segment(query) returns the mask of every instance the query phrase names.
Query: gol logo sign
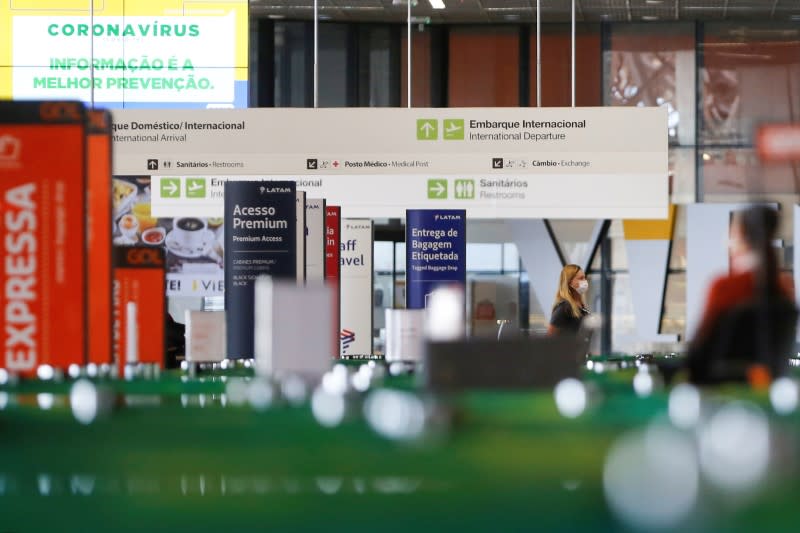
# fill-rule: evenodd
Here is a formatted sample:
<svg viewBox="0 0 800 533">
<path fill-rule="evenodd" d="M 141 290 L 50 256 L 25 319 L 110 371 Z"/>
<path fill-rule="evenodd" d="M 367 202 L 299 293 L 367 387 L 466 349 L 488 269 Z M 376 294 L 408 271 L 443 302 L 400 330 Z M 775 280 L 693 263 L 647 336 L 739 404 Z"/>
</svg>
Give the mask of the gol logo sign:
<svg viewBox="0 0 800 533">
<path fill-rule="evenodd" d="M 71 102 L 46 102 L 40 105 L 40 118 L 45 121 L 51 122 L 64 121 L 78 121 L 82 120 L 80 104 Z"/>
<path fill-rule="evenodd" d="M 104 130 L 108 128 L 107 115 L 102 112 L 92 112 L 88 114 L 89 121 L 92 126 L 93 127 L 100 130 Z"/>
<path fill-rule="evenodd" d="M 164 265 L 163 258 L 157 250 L 148 248 L 133 248 L 127 251 L 126 258 L 127 263 L 133 266 L 141 265 L 158 266 Z"/>
</svg>

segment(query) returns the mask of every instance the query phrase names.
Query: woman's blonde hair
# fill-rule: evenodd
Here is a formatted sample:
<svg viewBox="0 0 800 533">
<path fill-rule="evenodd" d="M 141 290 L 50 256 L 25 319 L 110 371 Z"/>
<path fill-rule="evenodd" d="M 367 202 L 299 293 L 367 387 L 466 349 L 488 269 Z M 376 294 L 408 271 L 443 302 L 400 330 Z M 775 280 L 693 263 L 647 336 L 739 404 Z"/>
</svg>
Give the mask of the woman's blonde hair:
<svg viewBox="0 0 800 533">
<path fill-rule="evenodd" d="M 575 277 L 582 270 L 578 265 L 572 264 L 567 264 L 561 271 L 558 289 L 553 306 L 553 310 L 563 301 L 568 302 L 572 315 L 578 319 L 581 315 L 581 307 L 585 306 L 582 294 L 581 296 L 578 292 L 571 288 L 570 284 Z"/>
</svg>

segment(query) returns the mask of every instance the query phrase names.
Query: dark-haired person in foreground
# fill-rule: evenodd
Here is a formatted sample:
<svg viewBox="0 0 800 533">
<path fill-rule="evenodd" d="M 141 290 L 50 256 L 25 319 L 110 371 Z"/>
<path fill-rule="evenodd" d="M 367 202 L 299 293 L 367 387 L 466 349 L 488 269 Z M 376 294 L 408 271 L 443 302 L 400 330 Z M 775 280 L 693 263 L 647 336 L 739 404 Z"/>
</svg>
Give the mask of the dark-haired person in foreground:
<svg viewBox="0 0 800 533">
<path fill-rule="evenodd" d="M 732 220 L 730 236 L 730 273 L 714 280 L 709 291 L 701 323 L 690 345 L 687 361 L 690 381 L 697 384 L 707 384 L 748 381 L 752 384 L 765 384 L 772 378 L 785 372 L 789 357 L 795 347 L 796 324 L 798 315 L 791 284 L 780 278 L 773 242 L 778 229 L 778 214 L 774 209 L 764 206 L 754 206 L 735 213 Z"/>
</svg>

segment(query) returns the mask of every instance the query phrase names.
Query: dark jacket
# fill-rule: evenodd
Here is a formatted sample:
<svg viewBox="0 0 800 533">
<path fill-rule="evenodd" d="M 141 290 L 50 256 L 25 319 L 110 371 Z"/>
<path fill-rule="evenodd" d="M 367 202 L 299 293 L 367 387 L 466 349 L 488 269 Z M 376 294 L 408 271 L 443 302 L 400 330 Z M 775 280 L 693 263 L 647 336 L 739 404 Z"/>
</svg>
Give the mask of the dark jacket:
<svg viewBox="0 0 800 533">
<path fill-rule="evenodd" d="M 563 300 L 554 307 L 550 320 L 550 324 L 560 332 L 576 333 L 579 331 L 583 318 L 589 314 L 588 310 L 583 307 L 580 308 L 581 317 L 575 317 L 572 313 L 571 305 L 565 300 Z"/>
</svg>

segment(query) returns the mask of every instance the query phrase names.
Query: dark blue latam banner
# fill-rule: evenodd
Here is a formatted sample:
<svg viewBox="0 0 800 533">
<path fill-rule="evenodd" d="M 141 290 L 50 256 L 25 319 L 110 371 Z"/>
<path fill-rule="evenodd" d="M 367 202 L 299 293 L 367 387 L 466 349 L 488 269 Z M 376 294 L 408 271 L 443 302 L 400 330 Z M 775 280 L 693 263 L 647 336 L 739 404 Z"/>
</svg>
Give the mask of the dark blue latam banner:
<svg viewBox="0 0 800 533">
<path fill-rule="evenodd" d="M 269 275 L 278 278 L 296 278 L 296 183 L 287 181 L 226 181 L 224 186 L 225 230 L 225 291 L 227 334 L 227 355 L 231 358 L 252 358 L 254 354 L 254 283 L 260 275 Z"/>
<path fill-rule="evenodd" d="M 406 305 L 408 309 L 421 309 L 426 307 L 426 298 L 436 288 L 441 285 L 459 284 L 466 285 L 466 210 L 406 210 Z"/>
</svg>

